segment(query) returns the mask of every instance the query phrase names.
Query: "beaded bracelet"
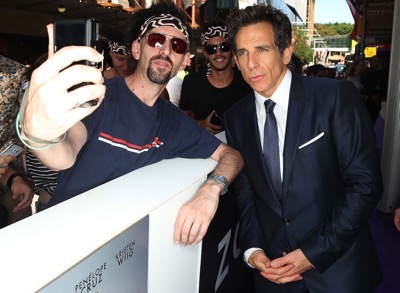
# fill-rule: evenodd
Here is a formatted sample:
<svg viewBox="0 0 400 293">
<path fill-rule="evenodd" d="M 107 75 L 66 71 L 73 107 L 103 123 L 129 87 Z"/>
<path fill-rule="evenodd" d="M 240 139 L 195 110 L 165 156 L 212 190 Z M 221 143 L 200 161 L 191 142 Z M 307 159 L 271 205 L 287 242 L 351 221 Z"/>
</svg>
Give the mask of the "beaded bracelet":
<svg viewBox="0 0 400 293">
<path fill-rule="evenodd" d="M 16 131 L 19 138 L 23 144 L 31 149 L 36 150 L 44 150 L 50 148 L 53 144 L 57 144 L 63 142 L 65 139 L 68 133 L 68 131 L 63 134 L 61 138 L 57 138 L 51 141 L 48 141 L 36 138 L 29 135 L 23 130 L 22 125 L 20 122 L 20 113 L 18 113 L 16 120 Z M 44 146 L 42 147 L 35 147 L 31 146 L 28 142 L 23 139 L 21 135 L 21 132 L 25 133 L 24 134 L 28 139 L 30 141 L 35 143 L 44 144 Z"/>
</svg>

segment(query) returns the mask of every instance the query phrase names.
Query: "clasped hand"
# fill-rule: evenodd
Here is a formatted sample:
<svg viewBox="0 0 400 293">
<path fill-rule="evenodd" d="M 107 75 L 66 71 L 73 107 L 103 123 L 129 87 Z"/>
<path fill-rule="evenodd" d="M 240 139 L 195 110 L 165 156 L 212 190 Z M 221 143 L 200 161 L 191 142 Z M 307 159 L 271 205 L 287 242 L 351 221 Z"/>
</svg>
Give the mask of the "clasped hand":
<svg viewBox="0 0 400 293">
<path fill-rule="evenodd" d="M 50 141 L 59 137 L 63 134 L 76 123 L 94 111 L 101 102 L 105 94 L 105 88 L 101 71 L 93 67 L 78 64 L 69 66 L 77 61 L 86 60 L 93 62 L 100 62 L 104 57 L 94 49 L 89 47 L 80 47 L 74 46 L 66 47 L 53 54 L 53 25 L 47 26 L 49 37 L 49 59 L 38 68 L 32 74 L 24 117 L 24 130 L 32 136 L 44 140 Z M 98 105 L 93 107 L 81 108 L 76 106 L 94 99 L 99 99 Z M 73 86 L 84 82 L 91 83 L 71 91 L 67 91 Z"/>
<path fill-rule="evenodd" d="M 259 250 L 253 252 L 250 256 L 248 262 L 254 267 L 259 270 L 261 275 L 265 278 L 274 283 L 281 284 L 298 281 L 303 279 L 301 274 L 306 271 L 313 268 L 312 264 L 309 262 L 300 249 L 297 249 L 289 253 L 284 253 L 282 257 L 270 260 L 263 251 Z"/>
</svg>

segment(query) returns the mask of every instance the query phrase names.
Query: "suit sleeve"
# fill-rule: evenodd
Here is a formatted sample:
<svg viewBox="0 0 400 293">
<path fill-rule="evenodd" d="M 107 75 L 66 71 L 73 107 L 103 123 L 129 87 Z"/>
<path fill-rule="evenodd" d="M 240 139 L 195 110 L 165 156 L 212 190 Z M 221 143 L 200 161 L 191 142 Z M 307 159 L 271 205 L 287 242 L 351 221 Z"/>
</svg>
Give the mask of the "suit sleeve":
<svg viewBox="0 0 400 293">
<path fill-rule="evenodd" d="M 303 239 L 299 245 L 305 255 L 314 266 L 320 271 L 324 271 L 350 248 L 362 231 L 367 229 L 368 219 L 379 201 L 382 193 L 382 183 L 379 158 L 372 124 L 366 110 L 353 85 L 349 81 L 338 82 L 334 108 L 331 112 L 331 131 L 336 151 L 337 158 L 344 186 L 344 194 L 337 194 L 337 202 L 333 210 L 323 223 L 319 225 Z"/>
<path fill-rule="evenodd" d="M 264 247 L 264 242 L 262 238 L 262 234 L 256 213 L 256 209 L 254 199 L 254 192 L 248 178 L 245 167 L 239 174 L 231 185 L 231 189 L 235 195 L 237 210 L 238 210 L 240 226 L 239 233 L 239 243 L 243 253 L 250 248 L 260 248 Z M 234 141 L 226 125 L 224 125 L 227 142 L 227 144 L 236 149 Z"/>
</svg>

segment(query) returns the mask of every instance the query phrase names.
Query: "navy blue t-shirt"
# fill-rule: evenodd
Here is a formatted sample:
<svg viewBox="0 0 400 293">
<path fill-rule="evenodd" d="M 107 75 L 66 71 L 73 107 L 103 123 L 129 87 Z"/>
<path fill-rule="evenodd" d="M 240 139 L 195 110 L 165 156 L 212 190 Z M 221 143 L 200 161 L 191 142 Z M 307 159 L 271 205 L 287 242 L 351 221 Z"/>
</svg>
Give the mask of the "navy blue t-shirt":
<svg viewBox="0 0 400 293">
<path fill-rule="evenodd" d="M 222 142 L 215 137 L 198 126 L 196 122 L 167 100 L 158 99 L 154 106 L 150 107 L 141 102 L 137 97 L 127 86 L 124 78 L 114 78 L 110 80 L 104 80 L 107 88 L 105 98 L 101 106 L 89 116 L 82 120 L 87 129 L 88 136 L 87 141 L 78 155 L 76 162 L 71 168 L 59 172 L 57 187 L 49 205 L 54 205 L 100 185 L 137 169 L 163 160 L 177 157 L 190 158 L 209 158 Z"/>
</svg>

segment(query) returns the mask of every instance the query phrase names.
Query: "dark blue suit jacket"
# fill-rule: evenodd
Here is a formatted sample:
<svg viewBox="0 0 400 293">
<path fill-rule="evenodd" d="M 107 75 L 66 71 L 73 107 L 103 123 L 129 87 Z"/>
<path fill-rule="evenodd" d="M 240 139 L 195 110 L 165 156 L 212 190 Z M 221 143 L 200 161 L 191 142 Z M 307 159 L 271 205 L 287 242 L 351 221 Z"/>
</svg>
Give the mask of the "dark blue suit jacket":
<svg viewBox="0 0 400 293">
<path fill-rule="evenodd" d="M 254 93 L 249 94 L 226 112 L 224 121 L 228 144 L 240 151 L 245 161 L 245 168 L 234 182 L 233 187 L 235 191 L 240 219 L 240 240 L 242 251 L 252 247 L 261 247 L 271 259 L 282 256 L 283 252 L 300 248 L 315 268 L 303 274 L 306 287 L 312 292 L 340 292 L 359 293 L 372 292 L 381 279 L 381 271 L 374 244 L 368 226 L 368 219 L 380 199 L 382 192 L 382 184 L 378 154 L 372 126 L 365 108 L 356 90 L 350 82 L 330 79 L 305 77 L 293 73 L 290 92 L 284 150 L 283 199 L 282 204 L 274 193 L 268 178 L 263 160 L 256 114 L 255 99 Z M 268 282 L 261 278 L 256 283 L 256 287 L 270 288 Z"/>
</svg>

